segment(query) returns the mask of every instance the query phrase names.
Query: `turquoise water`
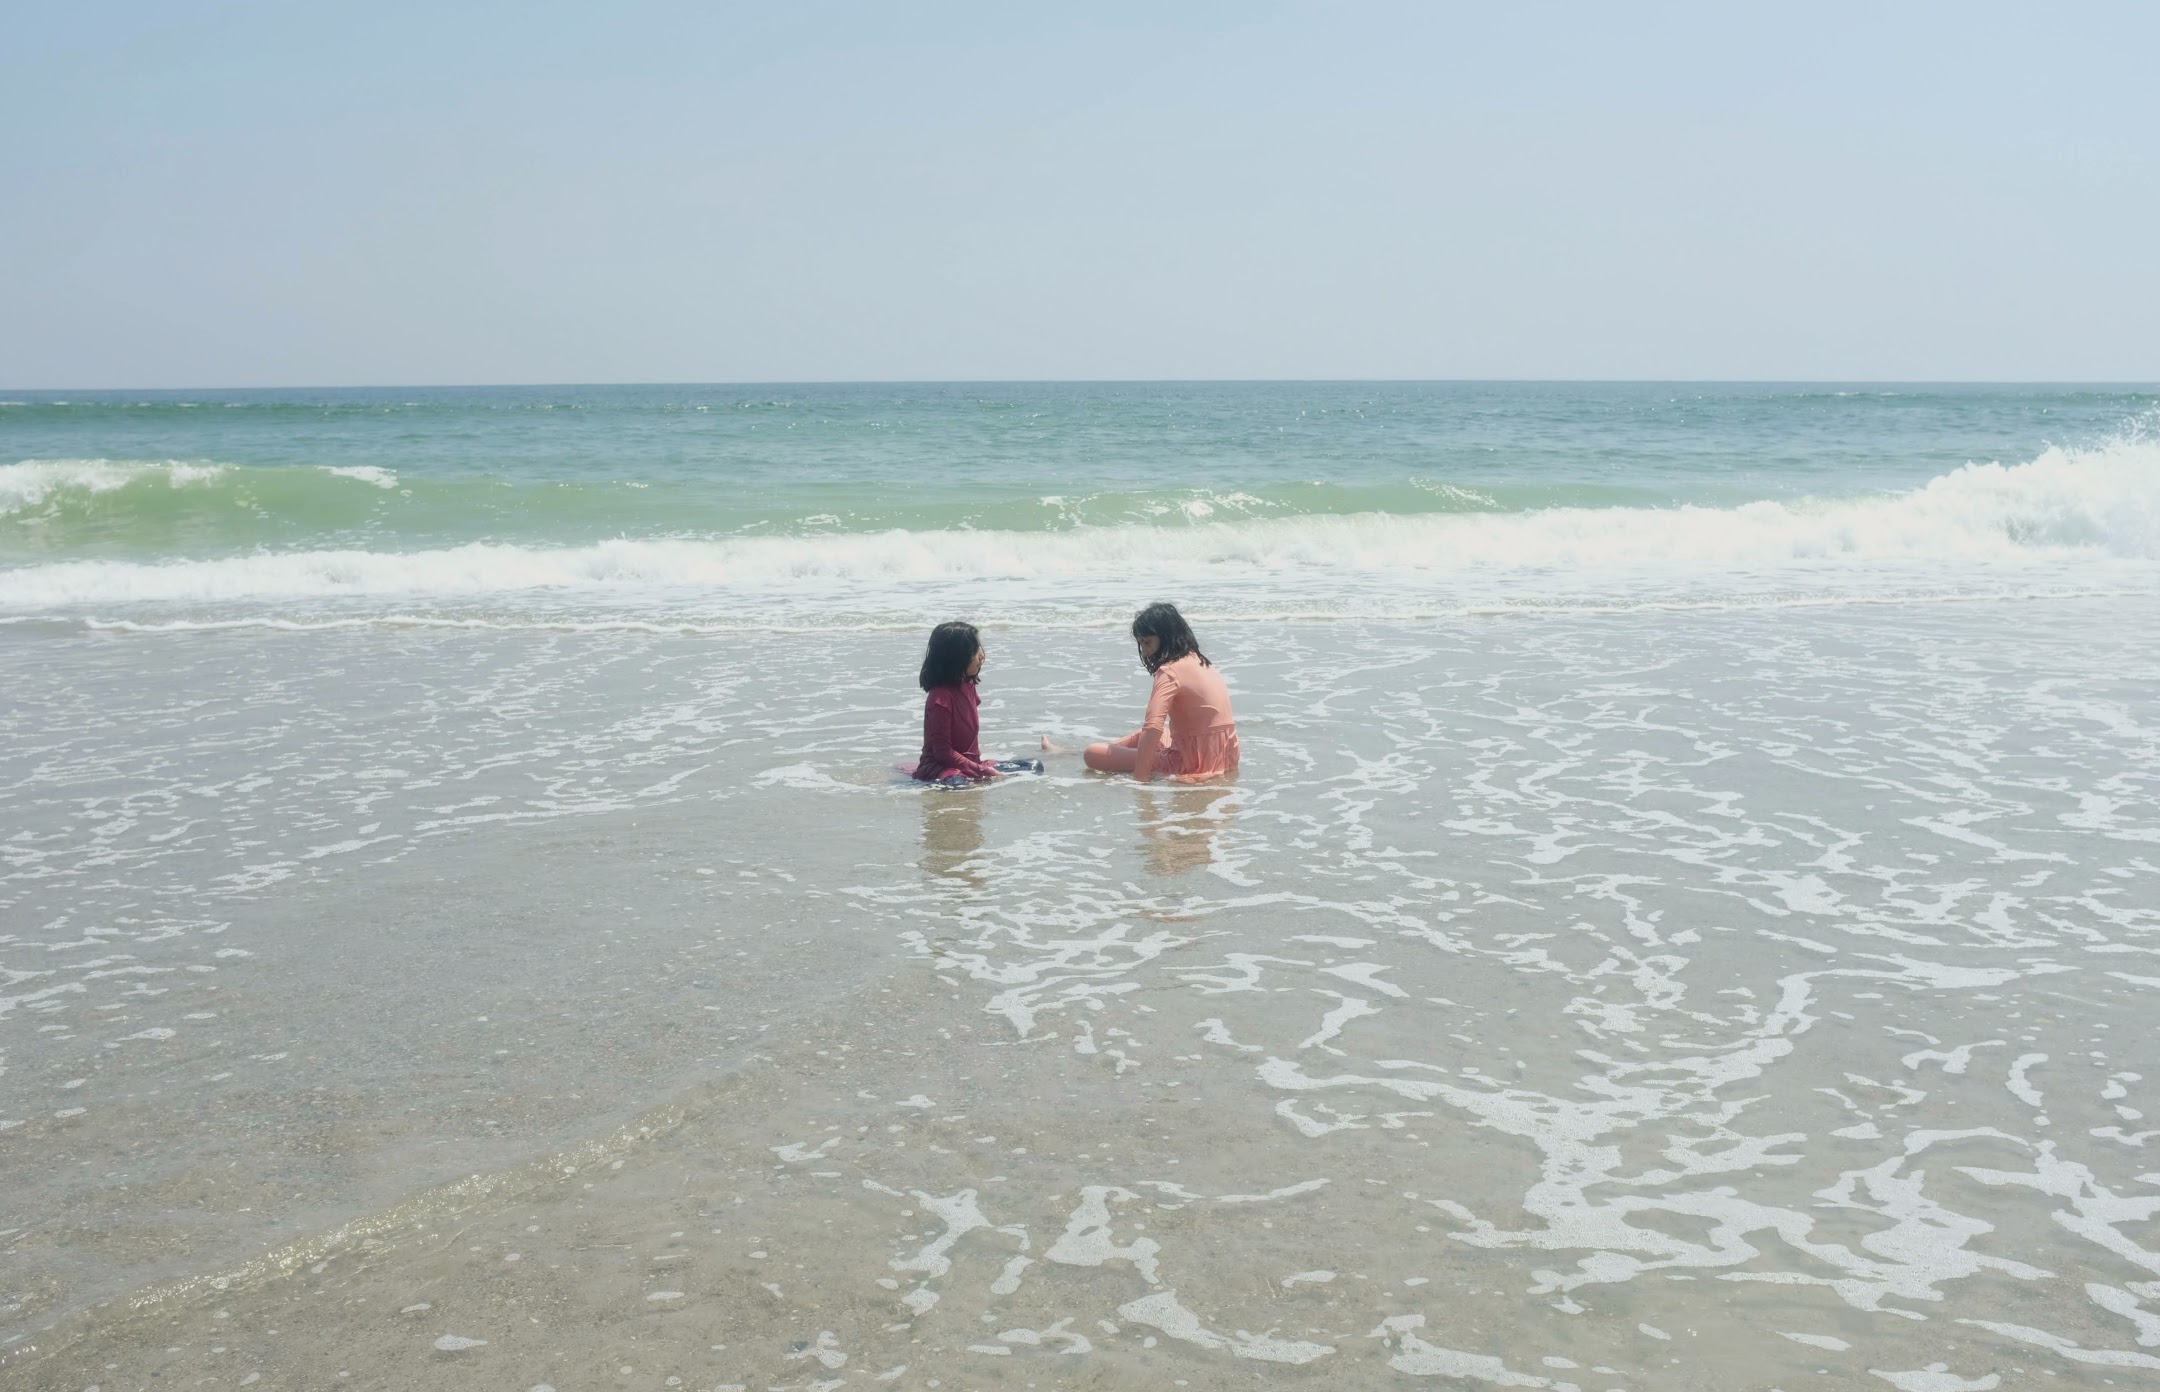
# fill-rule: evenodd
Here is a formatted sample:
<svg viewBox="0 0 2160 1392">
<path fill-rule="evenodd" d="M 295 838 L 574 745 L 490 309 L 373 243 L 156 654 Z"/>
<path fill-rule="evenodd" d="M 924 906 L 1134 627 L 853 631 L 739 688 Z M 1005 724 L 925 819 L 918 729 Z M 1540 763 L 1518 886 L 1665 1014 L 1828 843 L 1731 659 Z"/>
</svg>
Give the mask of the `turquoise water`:
<svg viewBox="0 0 2160 1392">
<path fill-rule="evenodd" d="M 1372 611 L 1618 600 L 1685 601 L 2133 584 L 2155 554 L 2160 458 L 2144 433 L 2160 393 L 2132 388 L 1562 384 L 1268 384 L 1264 383 L 599 387 L 17 395 L 0 405 L 0 611 L 12 616 L 256 618 L 665 616 L 685 620 L 914 621 L 962 598 L 992 620 L 1072 619 L 1126 604 L 1132 582 L 1148 578 L 1239 612 Z"/>
<path fill-rule="evenodd" d="M 2033 1386 L 2158 1370 L 2152 1225 L 2160 942 L 2160 394 L 2063 388 L 1233 385 L 550 389 L 82 397 L 0 406 L 0 1260 L 0 1384 L 327 1386 L 633 1386 L 797 1386 L 846 1352 L 845 1376 L 1161 1387 L 1249 1386 L 1258 1362 L 1314 1364 L 1330 1387 L 1445 1374 L 1529 1387 L 1665 1387 L 1682 1353 L 1702 1386 Z M 1227 784 L 1153 789 L 1085 772 L 1074 749 L 1138 724 L 1150 685 L 1120 624 L 1151 598 L 1182 602 L 1231 686 L 1244 762 Z M 985 623 L 984 752 L 1045 752 L 1045 774 L 952 793 L 896 774 L 921 748 L 920 624 L 955 615 Z"/>
</svg>

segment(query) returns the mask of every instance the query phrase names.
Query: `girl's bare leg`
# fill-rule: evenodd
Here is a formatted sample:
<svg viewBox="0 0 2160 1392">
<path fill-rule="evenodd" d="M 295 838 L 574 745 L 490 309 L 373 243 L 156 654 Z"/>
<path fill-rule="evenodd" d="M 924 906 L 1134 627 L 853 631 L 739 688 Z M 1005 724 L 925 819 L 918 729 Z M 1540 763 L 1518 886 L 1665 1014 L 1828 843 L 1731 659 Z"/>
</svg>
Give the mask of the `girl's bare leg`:
<svg viewBox="0 0 2160 1392">
<path fill-rule="evenodd" d="M 1131 773 L 1137 765 L 1137 748 L 1140 732 L 1136 731 L 1116 741 L 1089 745 L 1084 752 L 1084 760 L 1089 768 L 1097 771 L 1113 773 Z"/>
<path fill-rule="evenodd" d="M 1118 743 L 1099 743 L 1088 746 L 1083 756 L 1088 768 L 1101 772 L 1129 774 L 1136 768 L 1138 751 Z"/>
</svg>

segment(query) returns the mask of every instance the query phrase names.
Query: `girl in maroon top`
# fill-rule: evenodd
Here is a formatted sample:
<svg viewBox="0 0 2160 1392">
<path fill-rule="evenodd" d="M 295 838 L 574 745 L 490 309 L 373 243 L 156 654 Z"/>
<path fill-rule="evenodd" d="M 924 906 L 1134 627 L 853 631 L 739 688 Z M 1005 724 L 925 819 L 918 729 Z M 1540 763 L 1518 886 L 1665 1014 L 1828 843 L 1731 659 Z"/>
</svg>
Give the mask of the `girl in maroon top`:
<svg viewBox="0 0 2160 1392">
<path fill-rule="evenodd" d="M 953 783 L 1000 777 L 999 769 L 981 758 L 979 747 L 979 697 L 975 683 L 986 656 L 975 626 L 957 621 L 939 624 L 930 636 L 918 681 L 925 694 L 922 758 L 911 774 L 916 780 Z"/>
</svg>

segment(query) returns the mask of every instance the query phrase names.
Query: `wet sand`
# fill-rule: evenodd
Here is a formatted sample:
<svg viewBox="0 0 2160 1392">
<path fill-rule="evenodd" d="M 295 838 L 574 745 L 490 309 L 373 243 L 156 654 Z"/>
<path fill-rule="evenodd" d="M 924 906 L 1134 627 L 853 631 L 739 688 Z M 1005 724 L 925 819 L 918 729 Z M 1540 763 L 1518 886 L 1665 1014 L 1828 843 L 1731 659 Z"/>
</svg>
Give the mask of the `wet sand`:
<svg viewBox="0 0 2160 1392">
<path fill-rule="evenodd" d="M 6 1351 L 0 1379 L 27 1387 L 1222 1387 L 1277 1383 L 1597 1388 L 2131 1386 L 2160 1372 L 2160 1182 L 2148 1143 L 2160 926 L 2155 668 L 2121 606 L 2065 603 L 1225 632 L 1210 643 L 1233 677 L 1250 766 L 1233 787 L 1135 790 L 1074 771 L 956 795 L 892 786 L 880 772 L 913 718 L 900 639 L 854 638 L 841 656 L 777 638 L 720 677 L 695 645 L 383 637 L 182 640 L 158 711 L 101 682 L 100 653 L 55 640 L 47 670 L 112 724 L 65 723 L 59 695 L 10 714 L 15 785 L 33 820 L 10 862 L 6 1074 Z M 984 724 L 991 734 L 1114 732 L 1142 682 L 1067 635 L 1001 638 Z M 187 810 L 220 761 L 243 817 Z M 817 709 L 775 697 L 837 667 Z"/>
</svg>

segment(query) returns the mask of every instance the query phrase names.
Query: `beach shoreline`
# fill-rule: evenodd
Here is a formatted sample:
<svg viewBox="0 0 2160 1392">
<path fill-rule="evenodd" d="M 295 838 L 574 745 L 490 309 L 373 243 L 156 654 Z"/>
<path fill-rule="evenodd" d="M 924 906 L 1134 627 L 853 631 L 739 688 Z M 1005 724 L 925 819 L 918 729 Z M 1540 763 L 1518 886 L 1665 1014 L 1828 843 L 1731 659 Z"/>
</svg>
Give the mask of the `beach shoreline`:
<svg viewBox="0 0 2160 1392">
<path fill-rule="evenodd" d="M 953 792 L 905 787 L 889 770 L 916 717 L 904 636 L 771 637 L 733 646 L 667 636 L 386 632 L 42 635 L 14 730 L 40 859 L 14 861 L 13 901 L 58 949 L 9 1023 L 6 1151 L 29 1204 L 72 1214 L 58 1233 L 2 1218 L 16 1270 L 4 1373 L 33 1387 L 259 1373 L 262 1385 L 503 1385 L 757 1386 L 895 1375 L 894 1386 L 1144 1385 L 1449 1373 L 1597 1386 L 1721 1386 L 1876 1369 L 2080 1378 L 2148 1355 L 2090 1288 L 2136 1291 L 2142 1091 L 2151 862 L 2149 605 L 2120 599 L 1440 622 L 1214 626 L 1203 634 L 1236 691 L 1247 765 L 1228 787 L 1137 789 L 1061 767 L 1009 786 Z M 985 687 L 985 753 L 1045 728 L 1065 739 L 1129 723 L 1145 679 L 1110 650 L 1023 628 L 1002 634 Z M 202 1181 L 216 1161 L 254 1175 L 270 1224 Z M 828 674 L 815 710 L 771 703 L 811 671 Z M 158 1258 L 158 1222 L 202 1229 Z M 131 676 L 153 649 L 166 676 L 154 693 Z M 132 928 L 83 941 L 69 915 Z M 182 1271 L 202 1280 L 133 1310 Z M 188 797 L 221 788 L 215 825 Z"/>
</svg>

